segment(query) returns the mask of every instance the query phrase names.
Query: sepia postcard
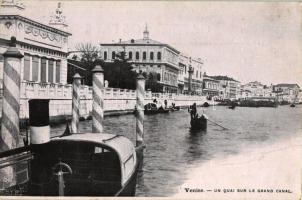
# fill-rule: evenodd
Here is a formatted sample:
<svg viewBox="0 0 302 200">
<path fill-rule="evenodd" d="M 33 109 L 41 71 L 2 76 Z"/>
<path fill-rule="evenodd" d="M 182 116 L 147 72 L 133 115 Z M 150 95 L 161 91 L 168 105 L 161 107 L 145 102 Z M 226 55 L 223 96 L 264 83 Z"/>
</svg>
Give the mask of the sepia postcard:
<svg viewBox="0 0 302 200">
<path fill-rule="evenodd" d="M 265 1 L 96 1 L 52 0 L 48 1 L 32 0 L 0 0 L 0 191 L 1 199 L 56 199 L 76 197 L 80 199 L 95 199 L 127 197 L 181 199 L 242 199 L 301 200 L 302 184 L 302 2 Z"/>
</svg>

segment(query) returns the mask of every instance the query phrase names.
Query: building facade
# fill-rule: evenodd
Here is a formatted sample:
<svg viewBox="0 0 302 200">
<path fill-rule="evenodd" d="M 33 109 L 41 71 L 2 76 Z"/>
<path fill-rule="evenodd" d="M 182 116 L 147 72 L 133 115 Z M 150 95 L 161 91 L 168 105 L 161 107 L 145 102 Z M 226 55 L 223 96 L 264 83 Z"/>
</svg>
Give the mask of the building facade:
<svg viewBox="0 0 302 200">
<path fill-rule="evenodd" d="M 276 95 L 279 101 L 283 101 L 294 102 L 298 101 L 299 97 L 300 88 L 298 84 L 291 84 L 281 83 L 283 84 L 278 84 L 273 86 L 273 91 Z"/>
<path fill-rule="evenodd" d="M 179 56 L 179 66 L 178 83 L 179 93 L 188 93 L 189 87 L 189 73 L 190 67 L 192 71 L 191 90 L 191 91 L 196 94 L 202 94 L 203 86 L 203 61 L 199 58 L 200 59 L 195 59 L 183 54 L 184 53 L 180 53 Z"/>
<path fill-rule="evenodd" d="M 167 92 L 176 93 L 178 89 L 179 56 L 180 52 L 169 45 L 152 40 L 149 36 L 149 32 L 146 27 L 145 31 L 143 33 L 143 39 L 132 39 L 128 41 L 121 41 L 121 40 L 117 43 L 106 43 L 100 44 L 101 53 L 101 58 L 106 62 L 112 62 L 116 59 L 116 55 L 121 52 L 125 52 L 127 57 L 132 65 L 134 70 L 138 72 L 152 73 L 156 73 L 160 75 L 158 82 L 163 85 L 163 92 Z"/>
<path fill-rule="evenodd" d="M 209 76 L 205 75 L 204 74 L 203 81 L 203 95 L 205 95 L 210 99 L 212 99 L 214 96 L 214 99 L 218 99 L 219 97 L 220 85 L 220 81 L 213 78 Z"/>
<path fill-rule="evenodd" d="M 60 4 L 58 6 L 48 25 L 39 22 L 26 17 L 23 13 L 25 6 L 17 1 L 2 1 L 0 7 L 1 11 L 0 16 L 0 80 L 2 84 L 3 74 L 3 67 L 4 63 L 3 54 L 8 48 L 10 39 L 13 35 L 17 40 L 17 47 L 24 56 L 22 59 L 21 70 L 21 80 L 24 82 L 34 82 L 56 84 L 66 84 L 67 80 L 67 60 L 68 38 L 71 34 L 66 31 L 67 25 L 63 16 Z"/>
<path fill-rule="evenodd" d="M 219 81 L 220 86 L 219 91 L 219 98 L 225 100 L 223 99 L 235 100 L 233 99 L 238 99 L 240 95 L 240 82 L 230 77 L 226 76 L 210 76 L 210 78 L 212 78 L 218 81 Z"/>
</svg>

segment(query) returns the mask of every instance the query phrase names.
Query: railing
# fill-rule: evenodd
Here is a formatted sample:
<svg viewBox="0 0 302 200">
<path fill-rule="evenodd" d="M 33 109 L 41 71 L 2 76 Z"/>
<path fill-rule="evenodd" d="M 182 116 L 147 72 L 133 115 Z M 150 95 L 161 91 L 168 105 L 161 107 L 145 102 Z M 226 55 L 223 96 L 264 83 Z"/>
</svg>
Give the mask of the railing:
<svg viewBox="0 0 302 200">
<path fill-rule="evenodd" d="M 21 82 L 21 99 L 31 99 L 35 98 L 42 99 L 58 99 L 67 100 L 72 98 L 72 85 L 70 84 L 65 85 L 61 84 L 53 83 L 47 83 L 25 82 Z M 153 93 L 150 91 L 146 91 L 145 95 L 147 100 L 158 99 L 165 99 L 169 101 L 178 100 L 199 100 L 203 99 L 203 96 L 192 95 L 184 94 L 162 93 Z M 117 99 L 125 99 L 132 100 L 136 99 L 136 90 L 113 88 L 103 88 L 104 96 L 104 100 Z M 92 88 L 86 85 L 82 85 L 80 91 L 80 95 L 81 99 L 85 99 L 87 100 L 92 99 Z"/>
</svg>

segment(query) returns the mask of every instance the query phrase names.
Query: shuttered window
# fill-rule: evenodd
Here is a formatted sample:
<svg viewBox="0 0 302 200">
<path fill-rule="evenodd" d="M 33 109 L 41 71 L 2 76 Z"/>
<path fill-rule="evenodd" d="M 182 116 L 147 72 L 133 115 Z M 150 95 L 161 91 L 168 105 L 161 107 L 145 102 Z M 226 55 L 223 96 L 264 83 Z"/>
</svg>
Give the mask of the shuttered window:
<svg viewBox="0 0 302 200">
<path fill-rule="evenodd" d="M 54 61 L 53 60 L 49 60 L 48 65 L 48 82 L 53 83 L 54 82 L 53 78 L 54 70 Z"/>
<path fill-rule="evenodd" d="M 46 82 L 46 58 L 41 58 L 41 82 Z"/>
<path fill-rule="evenodd" d="M 24 60 L 24 67 L 23 76 L 23 80 L 27 80 L 30 81 L 30 55 L 26 54 L 25 53 Z"/>
<path fill-rule="evenodd" d="M 32 81 L 38 81 L 39 71 L 39 57 L 35 56 L 33 56 L 32 59 Z"/>
<path fill-rule="evenodd" d="M 61 67 L 61 61 L 56 61 L 56 81 L 54 82 L 59 83 L 60 83 L 60 75 L 61 69 L 60 71 Z"/>
</svg>

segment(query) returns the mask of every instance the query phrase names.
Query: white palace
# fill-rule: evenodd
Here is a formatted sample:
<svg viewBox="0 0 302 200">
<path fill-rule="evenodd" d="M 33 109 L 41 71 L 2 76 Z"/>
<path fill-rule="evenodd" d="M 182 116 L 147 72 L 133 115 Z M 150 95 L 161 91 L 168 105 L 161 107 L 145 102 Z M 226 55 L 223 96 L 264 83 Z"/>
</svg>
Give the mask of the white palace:
<svg viewBox="0 0 302 200">
<path fill-rule="evenodd" d="M 67 26 L 59 4 L 53 16 L 51 16 L 48 25 L 35 21 L 25 16 L 24 13 L 25 6 L 20 2 L 13 0 L 4 0 L 0 6 L 0 79 L 2 84 L 3 72 L 3 53 L 7 50 L 10 39 L 13 35 L 17 40 L 17 47 L 24 56 L 22 59 L 21 76 L 23 81 L 32 82 L 66 84 L 67 74 L 67 60 L 68 38 L 71 34 L 66 31 Z"/>
</svg>

